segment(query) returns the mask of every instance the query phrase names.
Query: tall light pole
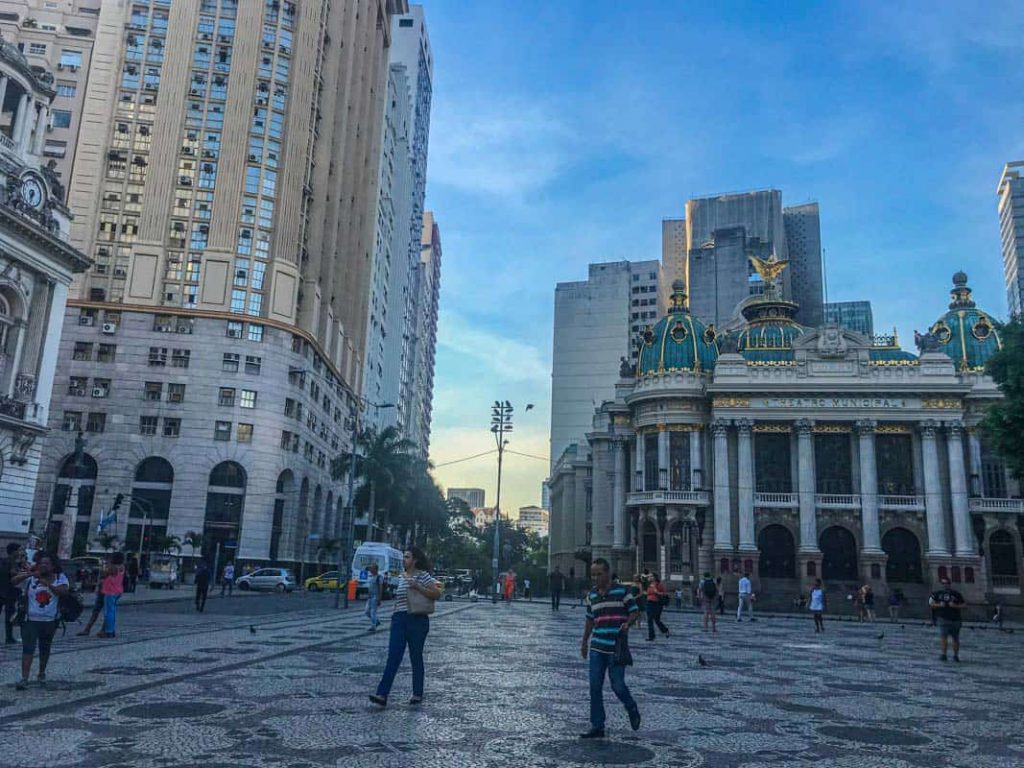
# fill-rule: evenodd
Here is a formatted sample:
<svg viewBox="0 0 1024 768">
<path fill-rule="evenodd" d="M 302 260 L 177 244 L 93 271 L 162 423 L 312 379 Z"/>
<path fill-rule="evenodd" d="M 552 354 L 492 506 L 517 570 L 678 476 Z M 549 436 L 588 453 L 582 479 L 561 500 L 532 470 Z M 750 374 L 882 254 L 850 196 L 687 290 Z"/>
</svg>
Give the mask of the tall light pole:
<svg viewBox="0 0 1024 768">
<path fill-rule="evenodd" d="M 334 604 L 335 609 L 339 607 L 339 597 L 344 603 L 344 608 L 348 609 L 348 584 L 351 579 L 351 572 L 354 529 L 354 486 L 359 428 L 361 410 L 364 405 L 373 407 L 377 410 L 396 407 L 391 403 L 373 403 L 362 397 L 357 397 L 357 405 L 352 423 L 352 432 L 350 438 L 350 459 L 348 471 L 347 507 L 341 547 L 339 548 L 338 565 L 339 578 Z M 368 524 L 371 524 L 373 509 L 368 512 Z M 343 570 L 345 574 L 344 586 L 342 585 L 340 576 Z"/>
<path fill-rule="evenodd" d="M 494 540 L 492 567 L 494 574 L 495 583 L 492 595 L 492 604 L 496 604 L 498 593 L 500 589 L 499 563 L 500 547 L 500 517 L 501 489 L 503 454 L 507 441 L 504 436 L 513 431 L 512 421 L 513 407 L 507 399 L 504 403 L 496 400 L 492 407 L 491 422 L 491 430 L 495 437 L 498 454 L 498 464 Z"/>
</svg>

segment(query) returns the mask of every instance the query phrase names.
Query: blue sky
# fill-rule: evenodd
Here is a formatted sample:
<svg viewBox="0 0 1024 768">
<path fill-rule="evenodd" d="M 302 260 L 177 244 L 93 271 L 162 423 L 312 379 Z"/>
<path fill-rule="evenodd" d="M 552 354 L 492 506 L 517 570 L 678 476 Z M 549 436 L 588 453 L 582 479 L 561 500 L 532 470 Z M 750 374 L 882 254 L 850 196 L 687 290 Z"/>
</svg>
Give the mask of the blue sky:
<svg viewBox="0 0 1024 768">
<path fill-rule="evenodd" d="M 548 443 L 553 296 L 556 282 L 584 279 L 589 261 L 660 258 L 660 221 L 682 215 L 685 199 L 720 192 L 777 187 L 788 205 L 815 199 L 820 203 L 830 300 L 871 299 L 877 330 L 896 325 L 906 346 L 945 309 L 952 272 L 965 268 L 980 305 L 1001 318 L 1006 313 L 995 190 L 1004 161 L 1024 158 L 1024 7 L 1012 2 L 939 3 L 655 3 L 425 0 L 426 16 L 436 61 L 427 198 L 441 228 L 444 253 L 431 455 L 437 465 L 492 449 L 488 408 L 495 398 L 509 399 L 519 407 L 511 449 L 546 458 Z M 538 503 L 547 462 L 514 455 L 507 457 L 502 508 Z M 445 486 L 482 486 L 492 504 L 496 470 L 493 456 L 439 467 L 437 477 Z"/>
</svg>

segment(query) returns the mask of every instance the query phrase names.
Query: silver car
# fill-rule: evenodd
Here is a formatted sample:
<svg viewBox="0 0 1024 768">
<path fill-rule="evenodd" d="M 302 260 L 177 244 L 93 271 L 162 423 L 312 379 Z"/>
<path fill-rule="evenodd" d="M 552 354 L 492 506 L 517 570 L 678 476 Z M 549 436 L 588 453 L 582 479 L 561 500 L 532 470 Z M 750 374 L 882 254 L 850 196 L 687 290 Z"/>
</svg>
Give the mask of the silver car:
<svg viewBox="0 0 1024 768">
<path fill-rule="evenodd" d="M 240 577 L 236 578 L 235 583 L 240 590 L 291 592 L 296 588 L 296 582 L 292 573 L 289 569 L 279 568 L 262 568 Z"/>
</svg>

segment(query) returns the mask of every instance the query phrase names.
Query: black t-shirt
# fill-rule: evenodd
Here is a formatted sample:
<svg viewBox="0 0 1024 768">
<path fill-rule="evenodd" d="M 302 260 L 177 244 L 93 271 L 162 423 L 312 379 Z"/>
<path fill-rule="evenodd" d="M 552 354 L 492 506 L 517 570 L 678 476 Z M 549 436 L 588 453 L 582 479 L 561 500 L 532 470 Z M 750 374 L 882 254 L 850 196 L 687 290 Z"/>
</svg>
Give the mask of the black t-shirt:
<svg viewBox="0 0 1024 768">
<path fill-rule="evenodd" d="M 553 591 L 562 591 L 564 588 L 565 576 L 559 572 L 550 573 L 549 579 L 550 587 Z"/>
<path fill-rule="evenodd" d="M 964 602 L 963 596 L 957 591 L 950 588 L 945 588 L 932 593 L 930 599 L 933 606 L 934 613 L 937 618 L 952 621 L 957 621 L 961 620 L 961 609 L 952 607 L 952 604 Z"/>
</svg>

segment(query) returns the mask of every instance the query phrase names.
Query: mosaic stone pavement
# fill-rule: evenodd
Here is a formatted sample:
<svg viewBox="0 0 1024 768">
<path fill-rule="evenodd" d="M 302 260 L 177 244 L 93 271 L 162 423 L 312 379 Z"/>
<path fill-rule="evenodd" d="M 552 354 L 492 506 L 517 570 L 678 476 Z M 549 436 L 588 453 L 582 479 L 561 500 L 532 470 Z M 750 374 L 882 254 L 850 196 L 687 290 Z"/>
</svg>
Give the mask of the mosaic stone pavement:
<svg viewBox="0 0 1024 768">
<path fill-rule="evenodd" d="M 622 709 L 608 689 L 609 739 L 582 743 L 575 737 L 587 724 L 586 670 L 577 652 L 583 612 L 565 607 L 557 614 L 541 605 L 446 604 L 433 617 L 427 649 L 427 699 L 418 710 L 405 705 L 411 683 L 407 667 L 401 671 L 387 711 L 372 710 L 366 700 L 382 669 L 386 634 L 367 635 L 356 610 L 341 614 L 309 609 L 262 621 L 255 637 L 235 616 L 190 632 L 185 618 L 178 633 L 111 646 L 79 645 L 54 657 L 48 686 L 18 693 L 6 682 L 0 702 L 0 766 L 80 766 L 84 768 L 315 768 L 376 768 L 622 765 L 790 768 L 819 765 L 841 768 L 1010 768 L 1024 765 L 1022 634 L 964 629 L 964 663 L 938 663 L 935 631 L 918 623 L 864 625 L 832 623 L 824 635 L 815 635 L 808 617 L 763 619 L 755 624 L 723 621 L 716 636 L 700 632 L 696 613 L 668 615 L 673 637 L 648 643 L 640 631 L 633 634 L 635 665 L 626 676 L 643 714 L 641 731 L 632 733 Z M 4 655 L 3 674 L 12 681 L 14 655 Z"/>
</svg>

